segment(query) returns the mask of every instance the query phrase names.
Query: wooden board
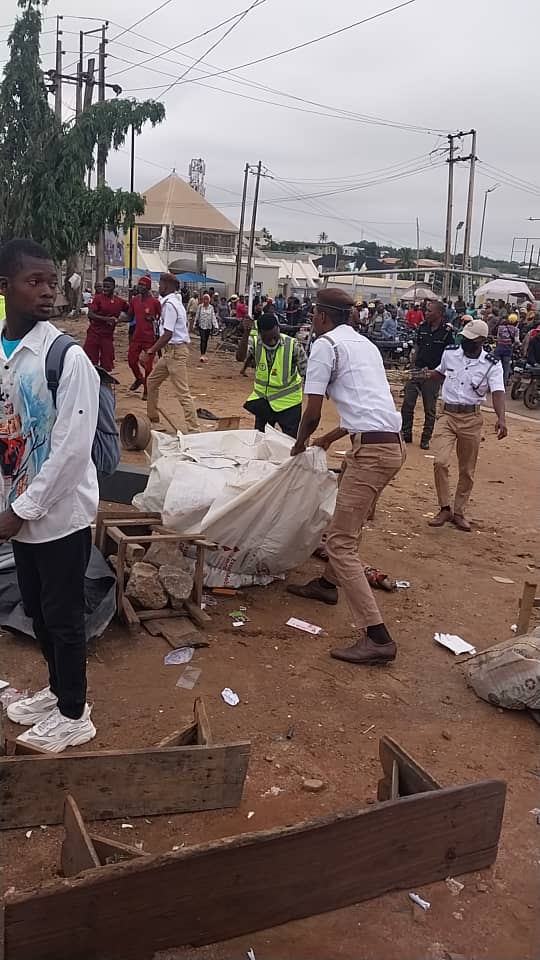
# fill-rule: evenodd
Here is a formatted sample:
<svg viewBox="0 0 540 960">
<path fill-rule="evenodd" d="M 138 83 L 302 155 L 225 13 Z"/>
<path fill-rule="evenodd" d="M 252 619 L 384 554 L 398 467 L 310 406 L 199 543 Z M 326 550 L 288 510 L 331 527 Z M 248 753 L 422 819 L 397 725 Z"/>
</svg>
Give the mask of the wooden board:
<svg viewBox="0 0 540 960">
<path fill-rule="evenodd" d="M 520 605 L 516 636 L 525 635 L 528 631 L 536 594 L 537 584 L 530 582 L 525 582 L 522 597 L 520 601 Z"/>
<path fill-rule="evenodd" d="M 101 865 L 96 851 L 86 829 L 84 822 L 76 803 L 69 794 L 65 799 L 64 810 L 64 822 L 65 836 L 61 850 L 61 869 L 64 877 L 69 877 L 84 871 Z"/>
<path fill-rule="evenodd" d="M 505 783 L 488 781 L 467 786 L 436 790 L 393 801 L 359 812 L 343 814 L 295 826 L 217 841 L 156 857 L 145 857 L 91 871 L 76 880 L 50 883 L 34 894 L 11 894 L 6 901 L 7 960 L 90 960 L 97 957 L 120 960 L 145 949 L 151 957 L 155 951 L 186 945 L 198 946 L 227 939 L 359 902 L 396 889 L 414 890 L 421 885 L 489 866 L 495 860 L 504 807 Z"/>
<path fill-rule="evenodd" d="M 389 737 L 382 737 L 379 743 L 379 756 L 384 776 L 379 782 L 378 787 L 377 798 L 382 801 L 393 799 L 395 795 L 402 797 L 440 788 L 440 783 L 436 780 L 413 759 L 402 747 Z"/>
<path fill-rule="evenodd" d="M 196 746 L 93 752 L 83 752 L 67 756 L 31 757 L 0 757 L 0 830 L 62 822 L 65 793 L 73 794 L 85 819 L 96 820 L 132 816 L 152 816 L 237 806 L 240 801 L 249 758 L 250 745 L 247 741 L 210 747 Z"/>
<path fill-rule="evenodd" d="M 134 859 L 141 856 L 146 856 L 143 852 L 134 847 L 91 833 L 89 837 L 93 845 L 99 860 L 100 865 L 104 865 L 108 862 L 119 862 Z"/>
</svg>

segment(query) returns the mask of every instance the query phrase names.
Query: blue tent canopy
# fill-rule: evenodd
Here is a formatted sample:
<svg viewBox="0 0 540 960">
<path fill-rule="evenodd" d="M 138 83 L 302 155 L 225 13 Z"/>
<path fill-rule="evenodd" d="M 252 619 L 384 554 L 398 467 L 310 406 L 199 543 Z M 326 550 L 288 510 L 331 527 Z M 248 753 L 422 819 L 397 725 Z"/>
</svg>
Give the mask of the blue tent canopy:
<svg viewBox="0 0 540 960">
<path fill-rule="evenodd" d="M 218 280 L 199 274 L 188 272 L 183 273 L 174 273 L 180 281 L 193 284 L 208 285 L 224 284 L 224 281 Z M 132 270 L 132 276 L 136 279 L 142 276 L 148 276 L 154 281 L 158 281 L 162 273 L 155 271 L 146 271 L 138 268 Z M 108 275 L 114 278 L 122 278 L 127 281 L 128 275 L 128 269 L 117 268 L 110 271 Z"/>
</svg>

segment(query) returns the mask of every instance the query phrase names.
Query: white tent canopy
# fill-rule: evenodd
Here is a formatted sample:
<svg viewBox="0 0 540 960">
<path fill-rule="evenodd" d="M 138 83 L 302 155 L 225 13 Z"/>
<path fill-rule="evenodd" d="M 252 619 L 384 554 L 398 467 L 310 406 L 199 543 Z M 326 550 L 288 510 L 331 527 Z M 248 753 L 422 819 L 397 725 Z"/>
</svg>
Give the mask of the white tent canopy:
<svg viewBox="0 0 540 960">
<path fill-rule="evenodd" d="M 475 293 L 475 297 L 493 297 L 505 300 L 512 296 L 526 296 L 530 301 L 534 302 L 534 298 L 526 283 L 521 281 L 500 278 L 489 281 L 478 288 Z"/>
<path fill-rule="evenodd" d="M 428 300 L 435 300 L 439 299 L 435 293 L 428 287 L 417 285 L 416 289 L 414 283 L 406 292 L 400 294 L 401 299 L 406 301 L 419 302 L 425 299 Z"/>
</svg>

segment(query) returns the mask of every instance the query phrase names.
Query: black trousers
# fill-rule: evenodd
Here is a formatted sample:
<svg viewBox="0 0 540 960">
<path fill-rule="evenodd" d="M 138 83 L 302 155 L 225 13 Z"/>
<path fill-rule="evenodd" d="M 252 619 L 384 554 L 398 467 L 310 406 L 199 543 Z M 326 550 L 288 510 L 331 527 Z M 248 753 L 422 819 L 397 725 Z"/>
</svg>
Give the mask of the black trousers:
<svg viewBox="0 0 540 960">
<path fill-rule="evenodd" d="M 200 351 L 201 355 L 206 354 L 207 349 L 211 331 L 210 329 L 199 329 L 200 341 Z"/>
<path fill-rule="evenodd" d="M 264 432 L 265 428 L 267 424 L 273 427 L 278 424 L 284 434 L 296 439 L 301 419 L 302 411 L 302 403 L 278 412 L 274 411 L 266 399 L 259 399 L 251 402 L 252 406 L 250 412 L 255 413 L 255 429 Z"/>
<path fill-rule="evenodd" d="M 436 417 L 436 406 L 439 389 L 439 382 L 431 380 L 419 381 L 410 380 L 405 384 L 404 397 L 401 413 L 402 417 L 402 433 L 407 440 L 412 436 L 413 421 L 415 408 L 418 397 L 422 396 L 425 417 L 421 440 L 429 443 L 434 429 Z"/>
<path fill-rule="evenodd" d="M 32 619 L 35 634 L 48 665 L 50 690 L 57 696 L 60 711 L 64 716 L 76 719 L 82 715 L 86 701 L 86 655 L 84 578 L 91 550 L 91 532 L 89 527 L 57 540 L 35 544 L 12 541 L 19 586 L 26 615 Z"/>
</svg>

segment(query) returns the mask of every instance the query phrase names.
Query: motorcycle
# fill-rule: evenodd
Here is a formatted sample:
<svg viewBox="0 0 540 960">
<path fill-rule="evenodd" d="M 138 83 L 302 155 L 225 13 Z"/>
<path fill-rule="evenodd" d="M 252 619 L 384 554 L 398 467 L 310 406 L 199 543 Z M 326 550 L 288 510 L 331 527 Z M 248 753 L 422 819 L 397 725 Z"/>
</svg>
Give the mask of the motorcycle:
<svg viewBox="0 0 540 960">
<path fill-rule="evenodd" d="M 524 404 L 527 409 L 536 410 L 540 405 L 540 365 L 525 364 L 514 366 L 514 377 L 511 389 L 511 395 L 512 399 L 523 399 Z"/>
<path fill-rule="evenodd" d="M 414 345 L 414 340 L 410 330 L 403 325 L 399 325 L 397 334 L 395 338 L 389 339 L 381 338 L 380 334 L 374 331 L 369 335 L 369 339 L 377 346 L 383 358 L 383 362 L 386 367 L 406 368 L 410 363 L 410 355 Z"/>
</svg>

